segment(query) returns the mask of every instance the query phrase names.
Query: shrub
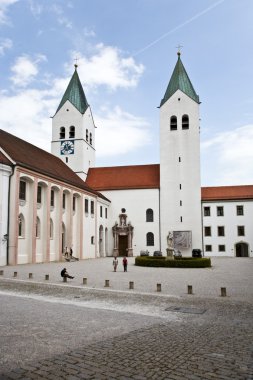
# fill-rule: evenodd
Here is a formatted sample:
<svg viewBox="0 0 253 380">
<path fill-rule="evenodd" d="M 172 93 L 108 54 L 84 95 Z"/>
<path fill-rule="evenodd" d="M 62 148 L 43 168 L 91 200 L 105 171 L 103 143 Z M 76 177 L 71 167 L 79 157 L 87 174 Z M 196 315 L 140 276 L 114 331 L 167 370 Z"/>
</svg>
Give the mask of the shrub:
<svg viewBox="0 0 253 380">
<path fill-rule="evenodd" d="M 139 256 L 135 258 L 135 264 L 136 266 L 157 267 L 166 267 L 187 268 L 200 268 L 211 267 L 211 262 L 210 258 L 195 258 L 189 257 L 177 258 L 173 260 L 166 259 L 168 258 L 166 257 L 141 257 Z"/>
</svg>

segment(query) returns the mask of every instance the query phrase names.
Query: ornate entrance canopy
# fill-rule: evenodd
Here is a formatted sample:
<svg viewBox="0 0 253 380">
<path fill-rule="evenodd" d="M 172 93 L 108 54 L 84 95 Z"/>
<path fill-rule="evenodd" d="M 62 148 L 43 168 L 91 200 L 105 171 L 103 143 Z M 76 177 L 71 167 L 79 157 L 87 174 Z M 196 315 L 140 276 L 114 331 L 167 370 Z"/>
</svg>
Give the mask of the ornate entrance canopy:
<svg viewBox="0 0 253 380">
<path fill-rule="evenodd" d="M 127 216 L 124 209 L 122 209 L 122 213 L 120 214 L 119 215 L 119 222 L 120 223 L 116 222 L 112 229 L 113 230 L 114 244 L 114 253 L 113 251 L 114 256 L 118 256 L 120 255 L 125 256 L 129 256 L 127 257 L 133 256 L 132 240 L 133 236 L 133 229 L 134 229 L 130 222 L 128 224 L 127 221 Z"/>
</svg>

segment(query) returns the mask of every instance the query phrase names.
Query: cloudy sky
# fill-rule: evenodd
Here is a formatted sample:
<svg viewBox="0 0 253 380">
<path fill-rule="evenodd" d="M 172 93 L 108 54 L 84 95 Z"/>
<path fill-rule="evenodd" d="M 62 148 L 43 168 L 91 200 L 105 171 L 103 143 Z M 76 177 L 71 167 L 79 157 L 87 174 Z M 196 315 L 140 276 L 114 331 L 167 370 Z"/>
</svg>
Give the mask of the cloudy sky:
<svg viewBox="0 0 253 380">
<path fill-rule="evenodd" d="M 106 166 L 159 163 L 159 104 L 164 94 L 177 59 L 177 46 L 182 45 L 181 58 L 201 102 L 201 170 L 203 186 L 253 184 L 253 96 L 252 92 L 253 44 L 253 0 L 247 0 L 34 0 L 0 0 L 0 128 L 16 135 L 50 152 L 51 130 L 51 121 L 73 72 L 75 61 L 77 57 L 78 72 L 95 119 L 96 133 L 97 166 Z"/>
</svg>

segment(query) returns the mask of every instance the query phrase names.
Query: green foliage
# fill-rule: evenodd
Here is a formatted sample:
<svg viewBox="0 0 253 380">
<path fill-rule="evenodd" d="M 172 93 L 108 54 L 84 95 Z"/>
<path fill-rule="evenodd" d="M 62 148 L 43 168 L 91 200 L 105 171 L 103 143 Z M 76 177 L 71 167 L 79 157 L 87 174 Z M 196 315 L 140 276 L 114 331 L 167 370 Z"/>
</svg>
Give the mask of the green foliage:
<svg viewBox="0 0 253 380">
<path fill-rule="evenodd" d="M 141 257 L 139 256 L 135 258 L 135 264 L 136 266 L 157 267 L 167 267 L 188 268 L 200 268 L 211 267 L 211 262 L 210 258 L 195 258 L 189 257 L 177 258 L 173 260 L 169 259 L 166 257 L 153 257 L 145 256 Z"/>
</svg>

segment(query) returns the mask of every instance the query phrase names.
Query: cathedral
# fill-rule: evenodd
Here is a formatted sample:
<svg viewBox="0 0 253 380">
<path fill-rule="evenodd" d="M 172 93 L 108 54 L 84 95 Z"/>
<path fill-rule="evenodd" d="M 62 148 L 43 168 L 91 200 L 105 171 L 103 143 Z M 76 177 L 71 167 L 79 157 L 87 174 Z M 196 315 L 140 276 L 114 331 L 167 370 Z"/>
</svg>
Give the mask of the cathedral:
<svg viewBox="0 0 253 380">
<path fill-rule="evenodd" d="M 200 249 L 204 256 L 253 257 L 253 185 L 210 187 L 201 187 L 200 170 L 200 153 L 199 98 L 191 82 L 178 52 L 177 61 L 160 105 L 160 164 L 102 167 L 95 167 L 96 151 L 95 125 L 92 112 L 79 78 L 76 66 L 67 88 L 52 119 L 51 154 L 1 129 L 0 134 L 0 266 L 30 263 L 54 262 L 64 260 L 64 252 L 71 249 L 76 258 L 81 259 L 111 256 L 137 256 L 142 251 L 148 251 L 151 256 L 155 250 L 166 256 L 169 248 L 180 250 L 183 256 L 191 256 L 193 249 Z"/>
</svg>

